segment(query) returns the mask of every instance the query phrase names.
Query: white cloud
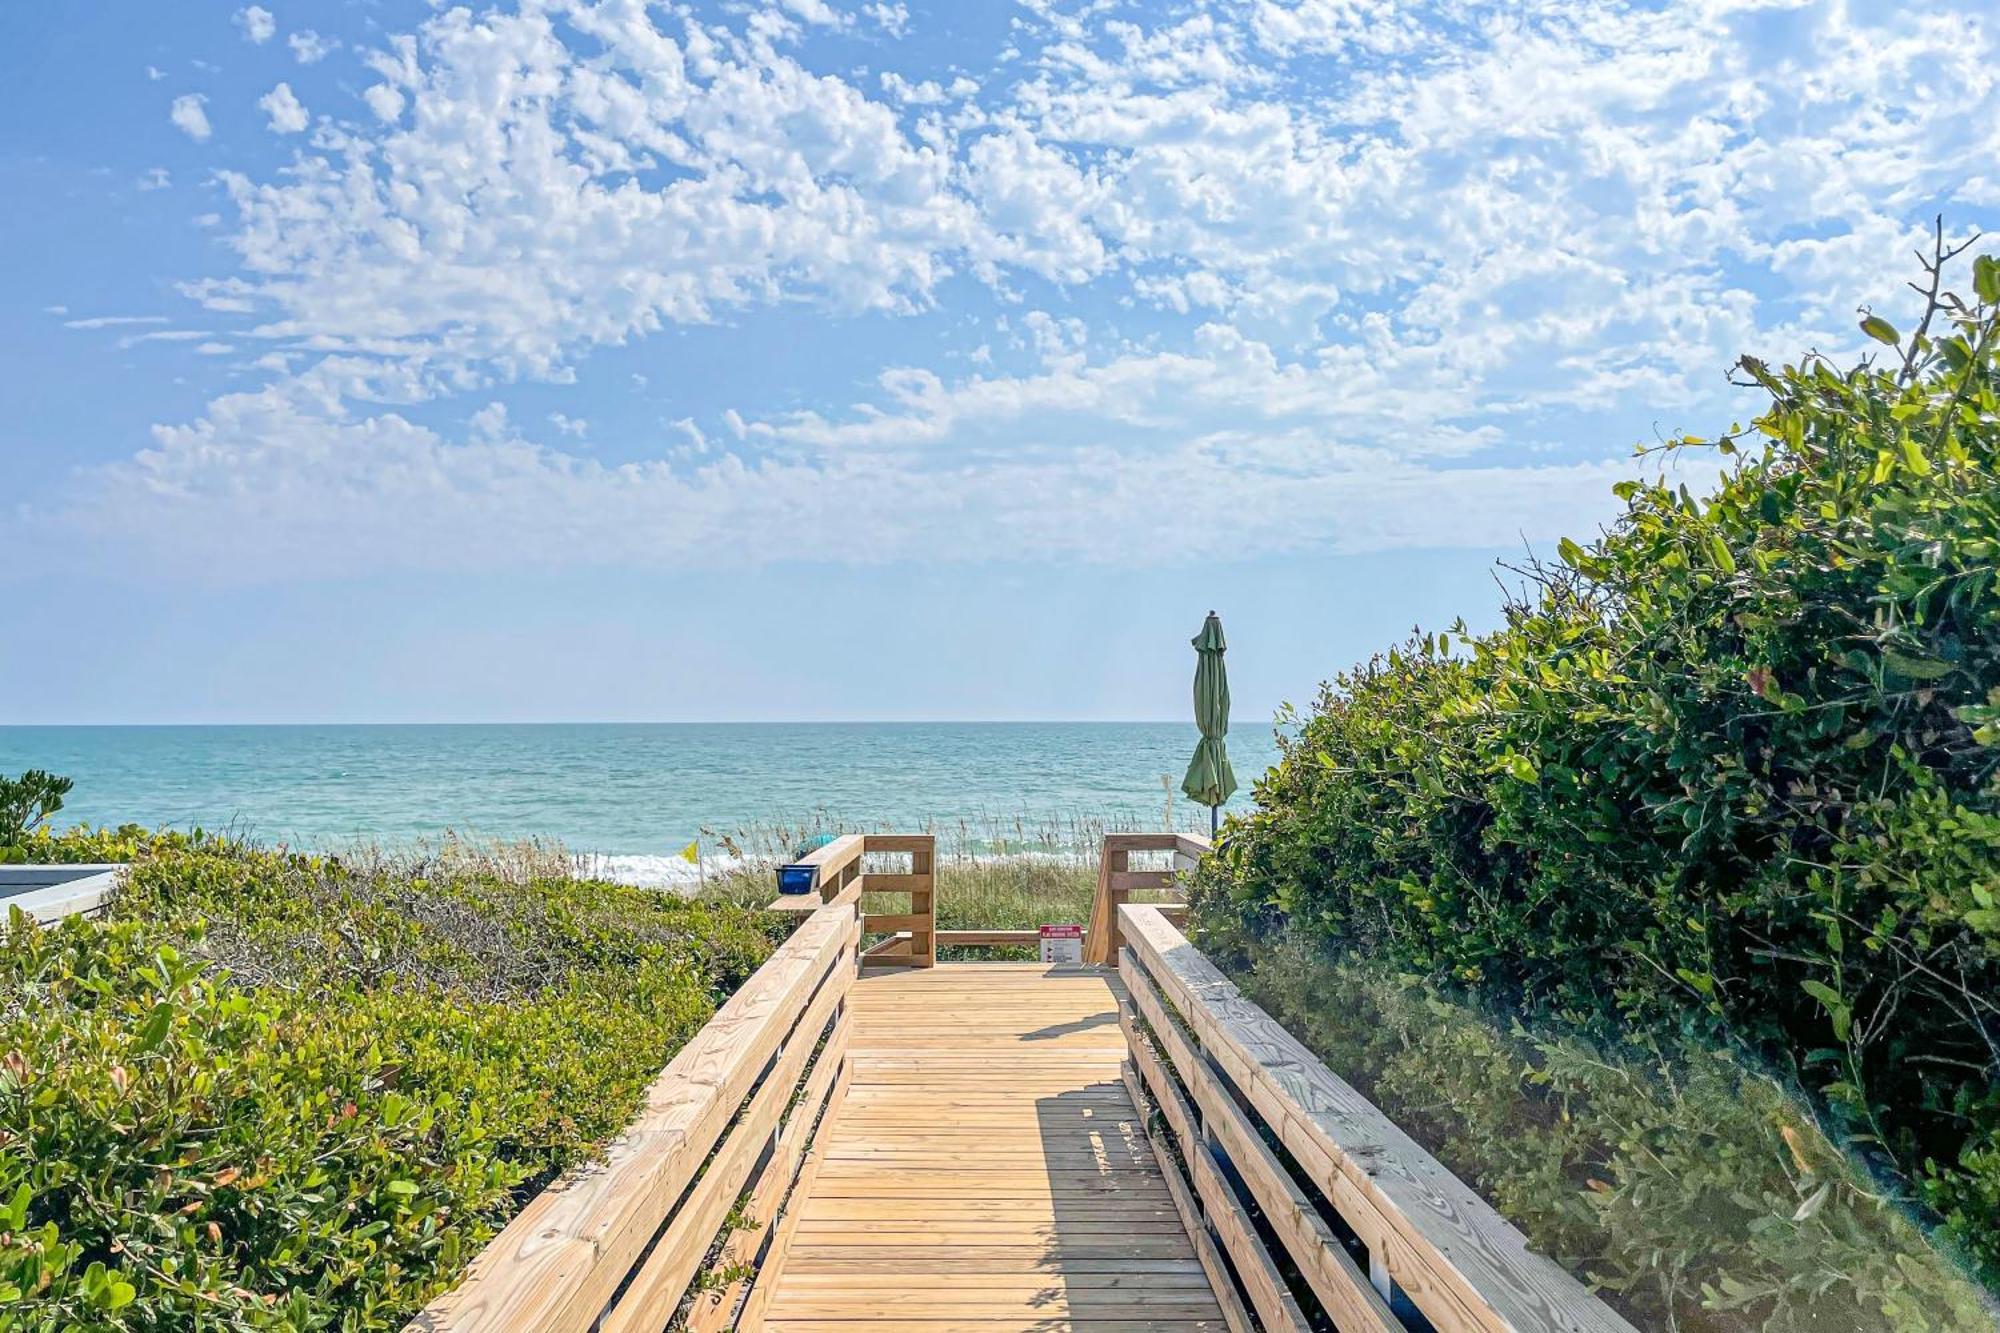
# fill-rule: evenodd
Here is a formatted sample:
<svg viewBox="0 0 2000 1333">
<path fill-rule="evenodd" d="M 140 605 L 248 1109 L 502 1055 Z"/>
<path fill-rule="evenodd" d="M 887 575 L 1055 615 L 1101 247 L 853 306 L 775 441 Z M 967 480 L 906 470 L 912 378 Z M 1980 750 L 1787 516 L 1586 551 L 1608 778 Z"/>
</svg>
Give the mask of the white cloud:
<svg viewBox="0 0 2000 1333">
<path fill-rule="evenodd" d="M 170 122 L 197 142 L 205 142 L 211 137 L 212 129 L 204 109 L 207 98 L 200 94 L 187 94 L 175 98 L 170 107 Z"/>
<path fill-rule="evenodd" d="M 286 82 L 281 82 L 258 101 L 258 106 L 267 114 L 269 127 L 274 133 L 289 134 L 303 132 L 310 122 L 309 114 Z"/>
<path fill-rule="evenodd" d="M 163 329 L 128 335 L 118 339 L 117 346 L 122 350 L 148 343 L 174 343 L 199 341 L 210 336 L 206 331 L 190 329 Z"/>
<path fill-rule="evenodd" d="M 370 60 L 383 81 L 365 95 L 384 125 L 367 140 L 345 135 L 282 178 L 260 181 L 232 171 L 220 176 L 242 219 L 234 239 L 245 276 L 207 289 L 260 303 L 272 334 L 315 338 L 323 348 L 375 364 L 376 394 L 429 394 L 524 376 L 563 378 L 580 349 L 648 334 L 666 323 L 708 322 L 730 308 L 804 296 L 841 310 L 910 310 L 927 304 L 976 226 L 972 205 L 953 190 L 951 154 L 909 135 L 893 110 L 765 45 L 685 46 L 657 30 L 645 8 L 630 4 L 571 10 L 568 18 L 604 50 L 586 62 L 563 42 L 546 14 L 442 12 L 424 24 L 422 41 L 396 42 Z M 643 184 L 634 175 L 671 162 L 677 172 Z M 705 76 L 692 76 L 693 50 L 703 50 Z M 405 128 L 402 101 L 418 109 Z"/>
<path fill-rule="evenodd" d="M 370 86 L 364 93 L 364 99 L 378 120 L 392 124 L 399 119 L 405 106 L 405 97 L 399 89 L 387 83 L 379 83 Z"/>
<path fill-rule="evenodd" d="M 120 315 L 79 318 L 65 321 L 65 327 L 72 329 L 88 330 L 137 325 L 165 324 L 171 322 L 168 317 L 161 315 L 128 316 Z"/>
<path fill-rule="evenodd" d="M 161 190 L 171 187 L 171 175 L 165 167 L 152 167 L 142 174 L 136 182 L 136 188 L 144 192 Z"/>
<path fill-rule="evenodd" d="M 297 62 L 306 65 L 317 63 L 339 48 L 340 44 L 337 39 L 325 37 L 311 29 L 304 29 L 288 34 L 287 44 Z"/>
<path fill-rule="evenodd" d="M 1026 5 L 986 69 L 921 65 L 898 47 L 896 72 L 855 73 L 852 44 L 903 31 L 907 11 L 796 0 L 781 14 L 706 23 L 633 0 L 548 0 L 518 7 L 444 7 L 365 54 L 367 117 L 322 105 L 318 133 L 285 167 L 225 171 L 237 268 L 188 287 L 210 311 L 247 317 L 269 385 L 222 397 L 131 462 L 91 472 L 64 521 L 117 523 L 119 541 L 170 554 L 240 539 L 273 572 L 467 561 L 677 564 L 769 558 L 746 534 L 914 495 L 843 550 L 853 559 L 989 559 L 1013 554 L 1149 562 L 1187 553 L 1152 531 L 1177 506 L 1227 513 L 1233 550 L 1366 549 L 1497 542 L 1588 527 L 1636 436 L 1742 416 L 1720 373 L 1737 352 L 1851 347 L 1855 306 L 1896 300 L 1895 265 L 1939 205 L 1967 231 L 1999 205 L 2000 37 L 1990 20 L 1922 0 L 1884 12 L 1749 1 L 1232 0 L 1173 11 Z M 660 439 L 620 439 L 615 467 L 549 446 L 584 434 L 580 416 L 507 413 L 510 382 L 578 378 L 595 350 L 705 323 L 757 355 L 757 309 L 802 306 L 856 358 L 888 318 L 922 314 L 939 335 L 897 339 L 866 392 L 800 402 L 791 383 L 665 421 Z M 384 406 L 440 399 L 467 425 L 452 439 Z M 281 133 L 306 129 L 306 112 L 281 84 L 264 108 Z M 669 415 L 702 395 L 663 369 L 651 389 Z"/>
<path fill-rule="evenodd" d="M 1083 283 L 1104 271 L 1112 261 L 1102 233 L 1089 221 L 1096 211 L 1109 206 L 1115 187 L 1060 148 L 1038 139 L 1029 129 L 1018 123 L 1005 131 L 977 138 L 967 154 L 968 185 L 985 227 L 979 242 L 980 259 L 988 265 L 1017 265 L 1058 283 Z"/>
<path fill-rule="evenodd" d="M 167 72 L 149 64 L 145 68 L 145 72 L 149 81 L 163 81 L 167 76 Z"/>
<path fill-rule="evenodd" d="M 260 45 L 268 41 L 275 35 L 277 28 L 273 13 L 259 6 L 253 5 L 237 11 L 234 21 L 249 42 Z"/>
<path fill-rule="evenodd" d="M 832 27 L 844 26 L 848 21 L 847 17 L 831 7 L 825 0 L 778 0 L 783 8 L 809 24 Z"/>
<path fill-rule="evenodd" d="M 907 32 L 910 16 L 907 6 L 901 3 L 884 3 L 874 0 L 862 7 L 862 12 L 889 37 L 902 38 Z"/>
<path fill-rule="evenodd" d="M 896 458 L 867 452 L 803 460 L 748 460 L 734 453 L 612 467 L 519 438 L 498 413 L 474 439 L 454 443 L 396 413 L 334 418 L 295 391 L 273 389 L 218 399 L 201 422 L 157 431 L 154 445 L 131 462 L 91 473 L 90 501 L 43 519 L 90 534 L 97 559 L 131 555 L 135 512 L 162 574 L 227 571 L 250 581 L 378 570 L 757 565 L 787 558 L 765 535 L 777 529 L 843 532 L 843 556 L 859 562 L 1073 560 L 1121 564 L 1191 561 L 1255 550 L 1375 551 L 1436 545 L 1511 544 L 1520 532 L 1578 530 L 1608 511 L 1607 489 L 1625 466 L 1605 463 L 1499 468 L 1430 467 L 1361 453 L 1328 455 L 1314 439 L 1248 442 L 1228 434 L 1188 439 L 1147 457 L 1143 469 L 1117 450 L 1093 446 L 913 475 Z M 1175 528 L 1172 541 L 1162 540 L 1161 516 L 1197 511 L 1229 514 L 1229 523 Z M 894 521 L 848 522 L 854 513 L 880 513 L 883 494 L 899 496 Z"/>
<path fill-rule="evenodd" d="M 506 438 L 509 432 L 509 415 L 505 404 L 494 400 L 472 414 L 468 422 L 468 428 L 473 440 L 494 441 Z"/>
</svg>

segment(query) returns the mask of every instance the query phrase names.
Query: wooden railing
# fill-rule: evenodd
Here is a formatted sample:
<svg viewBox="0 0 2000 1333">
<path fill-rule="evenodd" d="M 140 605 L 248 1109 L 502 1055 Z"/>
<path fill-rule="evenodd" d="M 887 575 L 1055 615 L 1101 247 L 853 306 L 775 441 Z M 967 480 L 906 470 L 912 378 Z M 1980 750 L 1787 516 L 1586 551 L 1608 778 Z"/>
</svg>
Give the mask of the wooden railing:
<svg viewBox="0 0 2000 1333">
<path fill-rule="evenodd" d="M 840 885 L 668 1064 L 648 1091 L 642 1110 L 600 1162 L 573 1172 L 534 1198 L 474 1261 L 464 1281 L 407 1326 L 422 1333 L 655 1333 L 669 1322 L 716 1251 L 719 1272 L 746 1268 L 750 1274 L 694 1296 L 686 1327 L 706 1331 L 754 1323 L 770 1293 L 758 1275 L 777 1271 L 796 1215 L 779 1213 L 799 1181 L 816 1127 L 844 1096 L 849 1022 L 846 998 L 858 966 L 860 885 L 850 877 Z"/>
<path fill-rule="evenodd" d="M 1314 1325 L 1303 1305 L 1317 1304 L 1343 1333 L 1401 1330 L 1396 1308 L 1407 1301 L 1440 1333 L 1540 1331 L 1551 1333 L 1634 1333 L 1630 1325 L 1555 1263 L 1529 1250 L 1521 1234 L 1228 981 L 1156 908 L 1134 904 L 1121 908 L 1121 1021 L 1130 1051 L 1125 1076 L 1190 1234 L 1234 1330 L 1250 1328 L 1244 1309 L 1253 1310 L 1266 1333 L 1301 1333 Z"/>
<path fill-rule="evenodd" d="M 852 890 L 858 891 L 862 934 L 883 936 L 863 951 L 868 963 L 935 966 L 938 939 L 935 927 L 936 885 L 936 839 L 933 835 L 853 834 L 839 837 L 801 860 L 819 868 L 820 895 L 782 896 L 771 905 L 775 910 L 810 911 Z M 910 861 L 908 872 L 866 871 L 863 859 L 871 854 L 906 855 Z M 867 911 L 869 894 L 908 895 L 907 911 Z"/>
<path fill-rule="evenodd" d="M 94 916 L 104 910 L 127 867 L 119 862 L 52 865 L 0 865 L 0 913 L 0 934 L 4 934 L 11 908 L 17 908 L 44 925 L 72 915 Z"/>
<path fill-rule="evenodd" d="M 1209 839 L 1193 835 L 1164 832 L 1160 833 L 1114 833 L 1105 835 L 1101 846 L 1097 890 L 1085 940 L 1084 957 L 1089 964 L 1115 966 L 1119 947 L 1119 909 L 1127 904 L 1135 892 L 1179 891 L 1179 876 L 1210 850 Z M 1132 870 L 1129 862 L 1133 852 L 1168 852 L 1170 862 L 1166 869 Z M 1170 918 L 1177 913 L 1170 907 Z"/>
</svg>

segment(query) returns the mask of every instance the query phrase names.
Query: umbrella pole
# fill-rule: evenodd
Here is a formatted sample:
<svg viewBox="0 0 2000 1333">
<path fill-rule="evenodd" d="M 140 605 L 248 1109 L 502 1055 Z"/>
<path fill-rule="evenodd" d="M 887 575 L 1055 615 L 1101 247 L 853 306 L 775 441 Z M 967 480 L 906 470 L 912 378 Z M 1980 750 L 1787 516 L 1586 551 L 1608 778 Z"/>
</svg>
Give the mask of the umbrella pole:
<svg viewBox="0 0 2000 1333">
<path fill-rule="evenodd" d="M 1217 836 L 1219 823 L 1219 806 L 1211 806 L 1211 841 Z"/>
</svg>

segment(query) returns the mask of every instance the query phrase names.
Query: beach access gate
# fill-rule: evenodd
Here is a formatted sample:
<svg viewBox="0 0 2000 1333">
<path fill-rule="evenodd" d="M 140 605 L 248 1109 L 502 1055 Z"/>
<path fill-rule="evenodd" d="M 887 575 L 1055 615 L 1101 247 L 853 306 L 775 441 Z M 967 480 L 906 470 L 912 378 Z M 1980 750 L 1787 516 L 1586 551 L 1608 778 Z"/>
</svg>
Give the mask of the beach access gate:
<svg viewBox="0 0 2000 1333">
<path fill-rule="evenodd" d="M 475 1260 L 463 1281 L 408 1326 L 426 1333 L 618 1333 L 768 1329 L 785 1333 L 1130 1333 L 1137 1330 L 1633 1333 L 1625 1321 L 1554 1263 L 1229 982 L 1181 932 L 1178 875 L 1209 850 L 1204 840 L 1172 833 L 1105 837 L 1083 963 L 937 962 L 938 951 L 1034 950 L 1039 931 L 935 929 L 937 846 L 929 835 L 850 835 L 814 852 L 819 893 L 777 905 L 804 918 L 790 937 L 658 1076 L 640 1113 L 600 1162 L 573 1172 L 535 1197 Z"/>
</svg>

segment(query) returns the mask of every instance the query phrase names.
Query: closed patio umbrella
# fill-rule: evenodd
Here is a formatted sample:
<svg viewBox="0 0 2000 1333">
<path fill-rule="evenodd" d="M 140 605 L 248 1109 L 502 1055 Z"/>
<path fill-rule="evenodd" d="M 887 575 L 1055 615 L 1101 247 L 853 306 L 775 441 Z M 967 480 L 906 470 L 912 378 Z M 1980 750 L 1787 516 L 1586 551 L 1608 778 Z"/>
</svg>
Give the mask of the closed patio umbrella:
<svg viewBox="0 0 2000 1333">
<path fill-rule="evenodd" d="M 1211 808 L 1211 835 L 1217 831 L 1220 807 L 1238 787 L 1227 753 L 1226 742 L 1230 710 L 1230 698 L 1224 659 L 1226 648 L 1221 622 L 1215 612 L 1209 611 L 1199 634 L 1191 641 L 1199 656 L 1192 690 L 1196 720 L 1201 736 L 1181 787 L 1190 798 Z"/>
</svg>

